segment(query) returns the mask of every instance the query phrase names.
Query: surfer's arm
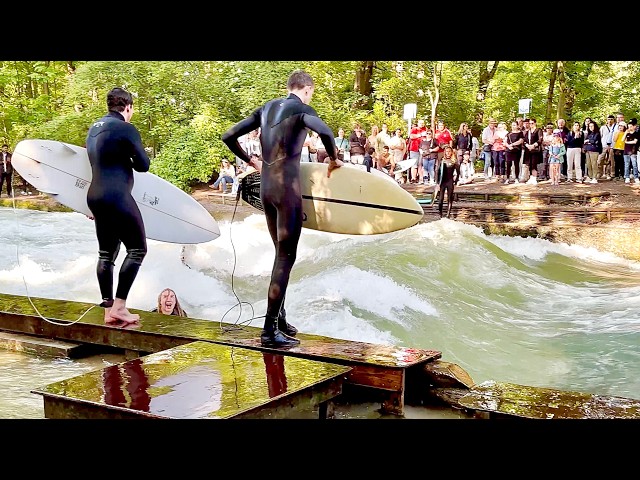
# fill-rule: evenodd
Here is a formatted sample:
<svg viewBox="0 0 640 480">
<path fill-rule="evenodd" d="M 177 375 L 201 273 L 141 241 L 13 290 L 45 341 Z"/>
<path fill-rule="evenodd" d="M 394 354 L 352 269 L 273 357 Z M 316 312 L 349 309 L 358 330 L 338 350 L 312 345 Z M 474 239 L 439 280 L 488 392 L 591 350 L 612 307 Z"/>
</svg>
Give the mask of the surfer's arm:
<svg viewBox="0 0 640 480">
<path fill-rule="evenodd" d="M 223 134 L 221 138 L 222 140 L 233 154 L 247 163 L 252 165 L 252 159 L 240 145 L 238 139 L 244 135 L 260 127 L 260 116 L 261 108 L 254 111 L 250 116 L 242 120 L 233 126 Z"/>
<path fill-rule="evenodd" d="M 319 117 L 308 114 L 303 114 L 302 117 L 303 122 L 306 127 L 317 133 L 323 144 L 329 157 L 333 160 L 337 160 L 338 156 L 337 148 L 335 144 L 335 138 L 332 131 Z"/>
<path fill-rule="evenodd" d="M 129 138 L 130 138 L 133 151 L 130 157 L 133 165 L 133 169 L 139 172 L 147 172 L 150 167 L 150 160 L 143 146 L 140 134 L 134 126 L 130 124 L 125 124 L 131 127 L 130 128 L 128 134 Z"/>
</svg>

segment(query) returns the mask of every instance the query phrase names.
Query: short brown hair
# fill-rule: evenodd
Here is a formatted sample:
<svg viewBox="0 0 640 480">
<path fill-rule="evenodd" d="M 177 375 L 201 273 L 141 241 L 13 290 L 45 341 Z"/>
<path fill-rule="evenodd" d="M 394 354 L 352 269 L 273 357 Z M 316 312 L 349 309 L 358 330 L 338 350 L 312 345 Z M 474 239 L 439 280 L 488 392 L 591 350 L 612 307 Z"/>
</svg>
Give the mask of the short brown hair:
<svg viewBox="0 0 640 480">
<path fill-rule="evenodd" d="M 310 86 L 315 86 L 312 77 L 306 72 L 302 70 L 295 70 L 289 77 L 287 83 L 287 88 L 290 90 L 299 90 L 305 87 Z"/>
</svg>

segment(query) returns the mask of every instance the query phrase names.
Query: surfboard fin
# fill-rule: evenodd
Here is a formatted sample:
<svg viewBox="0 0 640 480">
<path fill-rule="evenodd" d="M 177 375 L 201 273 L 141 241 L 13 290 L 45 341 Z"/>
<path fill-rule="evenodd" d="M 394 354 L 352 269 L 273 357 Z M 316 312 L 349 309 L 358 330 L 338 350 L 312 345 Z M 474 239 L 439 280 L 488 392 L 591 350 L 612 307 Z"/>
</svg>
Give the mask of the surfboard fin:
<svg viewBox="0 0 640 480">
<path fill-rule="evenodd" d="M 60 142 L 64 148 L 66 150 L 73 153 L 74 154 L 78 153 L 77 152 L 67 144 L 63 142 Z"/>
</svg>

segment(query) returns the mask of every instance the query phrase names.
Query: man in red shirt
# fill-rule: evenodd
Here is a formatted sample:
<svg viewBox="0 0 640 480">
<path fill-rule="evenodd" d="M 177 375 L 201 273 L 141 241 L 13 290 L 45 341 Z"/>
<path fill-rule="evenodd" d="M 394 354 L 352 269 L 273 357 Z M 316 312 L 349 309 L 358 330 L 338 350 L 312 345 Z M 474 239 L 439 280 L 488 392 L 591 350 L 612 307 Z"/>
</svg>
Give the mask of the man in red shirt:
<svg viewBox="0 0 640 480">
<path fill-rule="evenodd" d="M 422 136 L 422 132 L 426 132 L 425 122 L 421 119 L 419 119 L 416 127 L 412 128 L 410 132 L 408 146 L 408 158 L 415 161 L 410 170 L 410 183 L 418 183 L 422 176 L 422 168 L 421 155 L 419 149 Z"/>
<path fill-rule="evenodd" d="M 442 120 L 439 120 L 436 125 L 436 128 L 434 132 L 434 138 L 437 143 L 439 147 L 438 155 L 435 168 L 437 172 L 442 158 L 444 154 L 444 147 L 448 145 L 453 148 L 453 137 L 451 133 Z"/>
</svg>

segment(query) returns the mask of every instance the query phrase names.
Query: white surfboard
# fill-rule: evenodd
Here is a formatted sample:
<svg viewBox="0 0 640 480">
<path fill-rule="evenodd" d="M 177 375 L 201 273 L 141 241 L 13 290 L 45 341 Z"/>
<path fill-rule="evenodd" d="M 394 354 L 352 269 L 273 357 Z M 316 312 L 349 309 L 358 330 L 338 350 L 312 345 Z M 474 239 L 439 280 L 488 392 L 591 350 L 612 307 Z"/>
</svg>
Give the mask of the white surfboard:
<svg viewBox="0 0 640 480">
<path fill-rule="evenodd" d="M 382 171 L 371 167 L 369 172 L 367 172 L 366 166 L 361 164 L 344 163 L 343 167 L 357 169 L 379 177 L 391 182 L 394 184 L 398 185 L 398 184 L 394 177 L 390 176 L 386 171 Z"/>
<path fill-rule="evenodd" d="M 342 167 L 332 171 L 331 176 L 327 178 L 328 164 L 305 162 L 301 164 L 301 186 L 303 214 L 303 227 L 328 232 L 357 235 L 378 234 L 387 233 L 413 226 L 423 218 L 423 209 L 413 196 L 395 183 L 360 169 Z M 262 209 L 259 186 L 260 174 L 256 173 L 247 176 L 243 181 L 241 193 L 243 199 L 258 209 Z"/>
<path fill-rule="evenodd" d="M 147 238 L 170 243 L 193 244 L 208 242 L 220 236 L 220 232 L 217 222 L 205 208 L 192 197 L 169 182 L 149 172 L 134 172 L 134 185 L 132 194 L 141 212 L 145 227 Z M 48 194 L 60 203 L 78 212 L 91 216 L 91 212 L 87 204 L 87 192 L 92 179 L 92 171 L 85 148 L 62 142 L 50 140 L 28 139 L 18 143 L 13 152 L 12 161 L 13 166 L 23 178 L 41 192 Z"/>
<path fill-rule="evenodd" d="M 395 166 L 393 173 L 396 174 L 401 173 L 407 170 L 412 167 L 415 163 L 415 159 L 407 159 L 396 163 Z M 387 168 L 383 168 L 383 169 L 388 175 L 388 170 Z"/>
</svg>

